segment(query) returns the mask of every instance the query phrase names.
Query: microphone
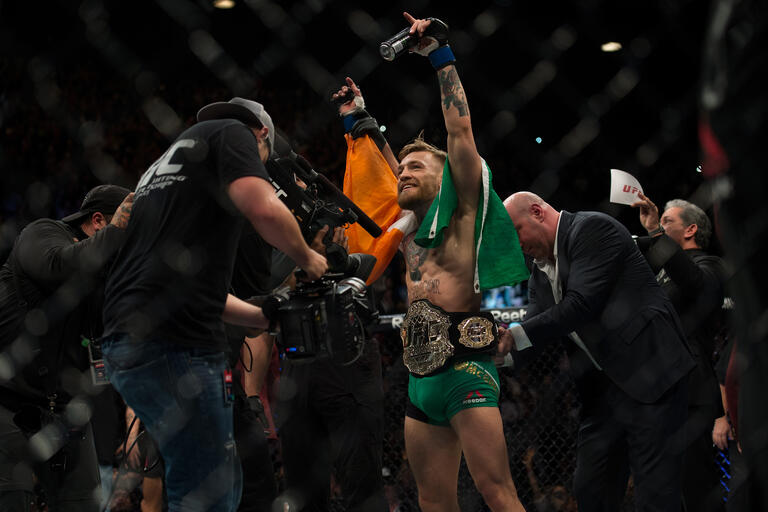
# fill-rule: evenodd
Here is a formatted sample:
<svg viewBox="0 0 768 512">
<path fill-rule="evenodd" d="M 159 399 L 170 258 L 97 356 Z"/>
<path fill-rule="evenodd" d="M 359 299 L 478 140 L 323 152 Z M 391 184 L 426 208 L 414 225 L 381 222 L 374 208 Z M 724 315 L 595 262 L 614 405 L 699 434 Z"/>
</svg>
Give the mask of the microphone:
<svg viewBox="0 0 768 512">
<path fill-rule="evenodd" d="M 302 156 L 295 153 L 288 142 L 280 135 L 276 133 L 274 144 L 274 159 L 286 158 L 298 164 L 292 168 L 303 176 L 298 176 L 309 185 L 318 181 L 326 191 L 332 194 L 334 199 L 338 202 L 341 207 L 351 210 L 357 217 L 357 222 L 374 238 L 382 235 L 382 229 L 361 209 L 338 189 L 334 184 L 323 175 L 318 173 L 313 169 L 311 164 Z"/>
<path fill-rule="evenodd" d="M 357 221 L 372 237 L 376 238 L 382 234 L 382 229 L 361 209 L 338 189 L 335 185 L 322 174 L 317 174 L 318 181 L 320 181 L 326 189 L 330 191 L 334 194 L 335 198 L 339 202 L 341 206 L 351 209 L 357 216 Z"/>
<path fill-rule="evenodd" d="M 418 33 L 410 34 L 411 26 L 408 26 L 387 40 L 381 43 L 379 49 L 381 57 L 385 60 L 392 61 L 418 44 L 419 38 Z M 430 24 L 425 31 L 424 37 L 432 37 L 439 41 L 445 42 L 447 38 L 449 28 L 444 22 L 438 19 L 430 17 Z"/>
<path fill-rule="evenodd" d="M 387 40 L 381 43 L 379 49 L 381 57 L 385 60 L 391 61 L 404 53 L 418 43 L 418 35 L 410 33 L 411 26 L 405 28 Z"/>
</svg>

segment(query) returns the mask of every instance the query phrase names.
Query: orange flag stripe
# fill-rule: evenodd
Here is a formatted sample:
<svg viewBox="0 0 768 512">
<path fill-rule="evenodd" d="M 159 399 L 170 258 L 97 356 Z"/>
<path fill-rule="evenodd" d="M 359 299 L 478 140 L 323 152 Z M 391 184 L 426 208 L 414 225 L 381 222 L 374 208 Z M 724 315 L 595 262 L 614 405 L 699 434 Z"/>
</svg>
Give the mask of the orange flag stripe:
<svg viewBox="0 0 768 512">
<path fill-rule="evenodd" d="M 372 139 L 367 135 L 354 139 L 348 133 L 345 137 L 348 147 L 343 187 L 344 194 L 363 210 L 385 232 L 375 239 L 356 222 L 348 228 L 347 233 L 350 253 L 362 253 L 375 255 L 378 261 L 367 281 L 369 285 L 378 279 L 391 261 L 402 239 L 403 233 L 396 229 L 387 231 L 402 212 L 397 203 L 397 181 L 385 159 Z"/>
</svg>

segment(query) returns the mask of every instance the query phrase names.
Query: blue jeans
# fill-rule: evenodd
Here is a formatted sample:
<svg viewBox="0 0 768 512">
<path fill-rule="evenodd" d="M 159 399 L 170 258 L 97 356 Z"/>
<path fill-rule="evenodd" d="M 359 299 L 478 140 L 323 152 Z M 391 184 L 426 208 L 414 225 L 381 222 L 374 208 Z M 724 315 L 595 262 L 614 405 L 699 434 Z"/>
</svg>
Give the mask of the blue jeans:
<svg viewBox="0 0 768 512">
<path fill-rule="evenodd" d="M 107 373 L 113 386 L 144 423 L 146 429 L 158 444 L 166 469 L 165 478 L 169 511 L 235 511 L 240 501 L 242 482 L 240 462 L 236 455 L 233 427 L 232 401 L 225 399 L 223 374 L 227 366 L 225 354 L 212 350 L 184 348 L 165 340 L 153 339 L 136 342 L 126 335 L 114 335 L 104 339 L 102 346 Z"/>
</svg>

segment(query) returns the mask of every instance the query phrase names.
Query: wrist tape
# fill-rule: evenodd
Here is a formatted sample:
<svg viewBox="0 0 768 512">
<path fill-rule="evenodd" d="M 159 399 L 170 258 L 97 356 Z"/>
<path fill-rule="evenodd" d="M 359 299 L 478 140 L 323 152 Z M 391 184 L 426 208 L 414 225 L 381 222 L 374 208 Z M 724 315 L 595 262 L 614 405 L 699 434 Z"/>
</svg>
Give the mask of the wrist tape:
<svg viewBox="0 0 768 512">
<path fill-rule="evenodd" d="M 449 45 L 446 44 L 431 52 L 428 57 L 434 69 L 438 70 L 448 65 L 454 64 L 456 61 L 455 57 Z"/>
</svg>

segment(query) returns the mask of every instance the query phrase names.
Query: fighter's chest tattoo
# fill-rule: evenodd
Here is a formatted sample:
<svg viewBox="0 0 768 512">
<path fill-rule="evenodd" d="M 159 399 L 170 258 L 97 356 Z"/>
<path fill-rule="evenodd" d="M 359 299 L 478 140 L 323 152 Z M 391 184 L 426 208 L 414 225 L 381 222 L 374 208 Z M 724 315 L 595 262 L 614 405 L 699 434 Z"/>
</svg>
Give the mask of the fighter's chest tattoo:
<svg viewBox="0 0 768 512">
<path fill-rule="evenodd" d="M 416 244 L 412 237 L 407 244 L 406 249 L 406 263 L 411 281 L 416 282 L 421 281 L 422 275 L 421 268 L 427 259 L 428 253 L 428 249 L 420 246 Z"/>
<path fill-rule="evenodd" d="M 413 282 L 409 292 L 411 300 L 416 300 L 427 297 L 431 295 L 440 295 L 440 279 L 429 279 L 418 282 Z"/>
</svg>

